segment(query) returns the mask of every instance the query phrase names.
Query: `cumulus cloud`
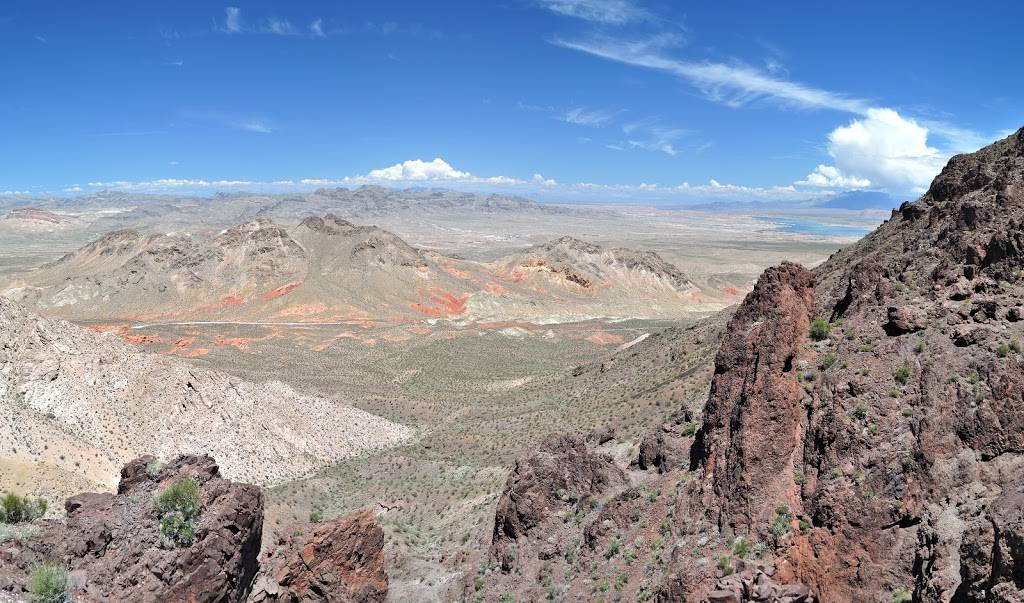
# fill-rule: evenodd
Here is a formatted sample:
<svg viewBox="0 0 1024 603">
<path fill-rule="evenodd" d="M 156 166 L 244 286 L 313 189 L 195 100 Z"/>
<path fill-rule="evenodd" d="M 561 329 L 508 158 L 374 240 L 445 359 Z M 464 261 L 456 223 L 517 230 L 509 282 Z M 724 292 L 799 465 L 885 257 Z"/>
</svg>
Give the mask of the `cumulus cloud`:
<svg viewBox="0 0 1024 603">
<path fill-rule="evenodd" d="M 822 186 L 860 188 L 872 186 L 896 192 L 920 191 L 926 188 L 948 158 L 949 152 L 941 152 L 928 144 L 929 129 L 889 108 L 874 108 L 866 111 L 866 116 L 852 120 L 849 124 L 835 128 L 829 136 L 828 151 L 834 162 L 832 166 L 820 165 L 798 184 Z"/>
<path fill-rule="evenodd" d="M 556 179 L 545 178 L 541 173 L 535 173 L 532 177 L 532 182 L 544 186 L 549 187 L 556 186 L 559 184 Z"/>
<path fill-rule="evenodd" d="M 632 22 L 648 20 L 653 15 L 628 0 L 539 0 L 539 5 L 557 14 L 576 18 L 596 23 L 611 25 L 621 25 Z"/>
<path fill-rule="evenodd" d="M 471 178 L 471 173 L 458 171 L 441 158 L 435 158 L 431 161 L 427 162 L 418 159 L 405 161 L 385 168 L 376 169 L 369 172 L 368 177 L 373 179 L 397 181 L 457 180 Z"/>
<path fill-rule="evenodd" d="M 838 168 L 829 165 L 819 164 L 805 179 L 797 182 L 797 184 L 812 186 L 834 188 L 865 188 L 871 186 L 871 181 L 867 179 L 853 176 L 846 176 L 841 173 Z"/>
</svg>

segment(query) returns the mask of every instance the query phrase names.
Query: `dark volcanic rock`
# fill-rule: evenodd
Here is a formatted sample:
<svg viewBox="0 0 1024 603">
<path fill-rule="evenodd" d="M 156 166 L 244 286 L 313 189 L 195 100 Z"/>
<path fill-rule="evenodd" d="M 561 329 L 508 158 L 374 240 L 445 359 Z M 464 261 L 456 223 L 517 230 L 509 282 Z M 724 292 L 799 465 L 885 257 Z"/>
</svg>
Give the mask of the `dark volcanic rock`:
<svg viewBox="0 0 1024 603">
<path fill-rule="evenodd" d="M 797 264 L 785 263 L 766 270 L 731 320 L 715 363 L 715 374 L 705 412 L 705 422 L 698 435 L 693 463 L 704 468 L 706 478 L 713 486 L 720 527 L 744 530 L 771 523 L 777 505 L 794 505 L 797 493 L 793 486 L 794 463 L 801 444 L 801 424 L 806 414 L 802 400 L 806 396 L 797 378 L 797 364 L 803 342 L 807 340 L 814 306 L 814 275 Z"/>
<path fill-rule="evenodd" d="M 388 578 L 384 568 L 384 534 L 371 511 L 367 510 L 326 522 L 295 524 L 286 527 L 277 541 L 263 555 L 261 570 L 249 599 L 251 603 L 270 602 L 307 603 L 319 602 L 340 603 L 375 603 L 385 601 L 388 591 Z"/>
<path fill-rule="evenodd" d="M 42 521 L 40 538 L 0 548 L 0 575 L 7 575 L 10 589 L 22 589 L 34 565 L 54 560 L 66 563 L 70 573 L 74 601 L 211 602 L 243 600 L 256 573 L 263 520 L 263 498 L 259 487 L 223 480 L 213 459 L 203 456 L 183 456 L 154 473 L 153 457 L 138 458 L 123 469 L 118 494 L 80 494 L 66 501 L 67 521 Z M 193 478 L 201 485 L 201 504 L 195 536 L 191 544 L 170 549 L 160 543 L 159 520 L 152 506 L 153 495 L 186 476 Z M 148 464 L 155 476 L 146 470 Z"/>
<path fill-rule="evenodd" d="M 535 452 L 519 458 L 498 501 L 492 538 L 491 553 L 506 571 L 515 565 L 515 544 L 519 539 L 532 536 L 532 530 L 559 511 L 583 504 L 588 498 L 626 484 L 625 474 L 609 458 L 589 452 L 582 438 L 573 435 L 551 434 L 545 438 Z"/>
</svg>

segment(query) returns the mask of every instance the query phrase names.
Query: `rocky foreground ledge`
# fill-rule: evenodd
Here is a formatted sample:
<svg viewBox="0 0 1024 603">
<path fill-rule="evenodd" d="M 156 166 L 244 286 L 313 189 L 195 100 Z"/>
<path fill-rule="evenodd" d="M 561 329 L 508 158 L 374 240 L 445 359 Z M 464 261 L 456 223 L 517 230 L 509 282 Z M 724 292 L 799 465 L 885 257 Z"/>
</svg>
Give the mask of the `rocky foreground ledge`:
<svg viewBox="0 0 1024 603">
<path fill-rule="evenodd" d="M 76 602 L 124 601 L 153 602 L 290 601 L 376 602 L 385 600 L 388 588 L 383 555 L 384 534 L 370 511 L 321 523 L 290 525 L 282 531 L 283 536 L 270 550 L 260 554 L 265 499 L 259 487 L 223 479 L 215 461 L 207 456 L 181 456 L 165 466 L 147 455 L 123 467 L 117 493 L 85 493 L 67 499 L 65 520 L 37 519 L 33 536 L 0 544 L 0 600 L 31 600 L 30 584 L 37 569 L 51 563 L 67 569 L 67 594 Z M 190 507 L 189 499 L 190 490 L 199 504 Z"/>
</svg>

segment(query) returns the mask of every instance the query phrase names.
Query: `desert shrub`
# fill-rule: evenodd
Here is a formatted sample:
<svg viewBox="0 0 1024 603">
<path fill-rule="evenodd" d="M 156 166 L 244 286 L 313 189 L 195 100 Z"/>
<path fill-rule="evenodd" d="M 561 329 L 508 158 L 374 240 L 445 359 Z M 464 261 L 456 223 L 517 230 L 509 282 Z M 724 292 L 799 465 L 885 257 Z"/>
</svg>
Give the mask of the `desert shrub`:
<svg viewBox="0 0 1024 603">
<path fill-rule="evenodd" d="M 145 470 L 148 476 L 154 479 L 158 477 L 164 466 L 163 463 L 155 459 L 146 464 Z"/>
<path fill-rule="evenodd" d="M 891 599 L 892 603 L 908 603 L 912 600 L 912 596 L 907 590 L 902 588 L 899 588 L 892 592 L 892 597 Z"/>
<path fill-rule="evenodd" d="M 1009 348 L 1016 353 L 1020 353 L 1022 348 L 1021 343 L 1017 340 L 1011 340 L 1009 344 Z"/>
<path fill-rule="evenodd" d="M 1006 343 L 1000 343 L 997 347 L 996 351 L 998 356 L 1001 358 L 1005 358 L 1009 354 L 1010 348 Z"/>
<path fill-rule="evenodd" d="M 836 363 L 838 359 L 838 355 L 834 352 L 830 352 L 825 354 L 820 363 L 820 368 L 825 371 Z"/>
<path fill-rule="evenodd" d="M 12 524 L 0 523 L 0 544 L 7 542 L 23 542 L 31 540 L 37 537 L 41 532 L 41 528 L 37 525 L 28 523 L 18 524 Z"/>
<path fill-rule="evenodd" d="M 859 420 L 864 420 L 867 415 L 867 406 L 863 403 L 858 403 L 854 408 L 851 413 L 853 417 Z"/>
<path fill-rule="evenodd" d="M 735 570 L 730 557 L 726 555 L 718 557 L 717 564 L 719 569 L 722 573 L 724 577 L 732 574 Z"/>
<path fill-rule="evenodd" d="M 45 515 L 48 506 L 46 501 L 42 499 L 31 500 L 29 497 L 22 497 L 14 493 L 7 493 L 0 501 L 0 523 L 15 524 L 32 521 Z"/>
<path fill-rule="evenodd" d="M 683 436 L 692 436 L 699 430 L 702 425 L 702 423 L 698 421 L 689 421 L 683 428 L 681 432 Z"/>
<path fill-rule="evenodd" d="M 160 532 L 163 545 L 169 548 L 190 544 L 194 537 L 200 505 L 200 485 L 194 478 L 185 478 L 175 482 L 153 497 L 152 504 L 160 519 Z"/>
<path fill-rule="evenodd" d="M 315 509 L 310 512 L 309 517 L 309 521 L 312 523 L 320 523 L 323 518 L 323 513 L 319 509 Z M 468 540 L 469 534 L 466 534 L 466 539 L 463 541 Z"/>
<path fill-rule="evenodd" d="M 28 589 L 32 603 L 64 603 L 69 600 L 67 584 L 67 571 L 63 565 L 52 563 L 38 566 L 31 573 L 28 585 Z"/>
<path fill-rule="evenodd" d="M 907 385 L 910 381 L 911 374 L 910 370 L 907 366 L 903 366 L 896 369 L 893 374 L 894 380 L 900 385 Z"/>
<path fill-rule="evenodd" d="M 749 551 L 749 545 L 747 540 L 743 536 L 738 536 L 733 541 L 731 547 L 732 554 L 737 557 L 742 558 L 746 557 Z"/>
<path fill-rule="evenodd" d="M 816 341 L 822 341 L 830 337 L 831 330 L 831 326 L 825 319 L 817 319 L 812 322 L 810 330 L 810 337 Z"/>
</svg>

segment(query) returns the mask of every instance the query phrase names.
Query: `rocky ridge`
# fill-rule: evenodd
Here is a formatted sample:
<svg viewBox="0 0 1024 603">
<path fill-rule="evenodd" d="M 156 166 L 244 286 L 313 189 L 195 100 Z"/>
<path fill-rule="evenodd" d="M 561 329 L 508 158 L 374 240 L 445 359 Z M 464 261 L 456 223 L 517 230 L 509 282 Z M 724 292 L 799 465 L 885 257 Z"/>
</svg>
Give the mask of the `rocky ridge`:
<svg viewBox="0 0 1024 603">
<path fill-rule="evenodd" d="M 701 601 L 843 601 L 1010 602 L 1024 599 L 1021 562 L 1024 449 L 1024 361 L 1020 342 L 1024 334 L 1024 130 L 975 153 L 953 157 L 922 199 L 904 205 L 879 229 L 811 272 L 791 263 L 767 270 L 725 328 L 703 417 L 686 408 L 643 441 L 629 478 L 634 485 L 606 488 L 572 514 L 555 505 L 515 540 L 516 565 L 504 563 L 512 544 L 501 527 L 520 504 L 521 477 L 513 473 L 498 504 L 491 569 L 484 565 L 465 587 L 485 596 L 509 591 L 526 598 L 603 596 L 610 592 L 626 600 Z M 549 451 L 536 453 L 534 463 L 572 468 L 571 459 L 547 458 Z M 556 474 L 528 491 L 549 491 L 567 478 Z"/>
</svg>

